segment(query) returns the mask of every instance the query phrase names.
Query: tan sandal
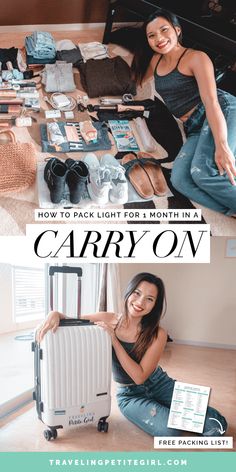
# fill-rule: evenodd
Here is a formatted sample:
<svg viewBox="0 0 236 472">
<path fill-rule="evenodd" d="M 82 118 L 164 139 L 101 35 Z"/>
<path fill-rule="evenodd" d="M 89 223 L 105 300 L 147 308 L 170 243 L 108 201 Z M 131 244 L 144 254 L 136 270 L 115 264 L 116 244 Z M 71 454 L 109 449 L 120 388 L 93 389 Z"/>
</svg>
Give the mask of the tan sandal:
<svg viewBox="0 0 236 472">
<path fill-rule="evenodd" d="M 166 195 L 168 191 L 168 187 L 162 170 L 161 166 L 157 159 L 154 158 L 147 154 L 143 154 L 139 153 L 138 155 L 138 159 L 140 162 L 143 168 L 146 172 L 149 178 L 153 188 L 154 192 L 155 195 L 160 196 L 164 196 Z"/>
<path fill-rule="evenodd" d="M 122 158 L 121 163 L 125 169 L 125 174 L 136 191 L 143 199 L 149 199 L 153 198 L 154 194 L 153 187 L 149 178 L 141 163 L 134 154 L 127 154 Z"/>
</svg>

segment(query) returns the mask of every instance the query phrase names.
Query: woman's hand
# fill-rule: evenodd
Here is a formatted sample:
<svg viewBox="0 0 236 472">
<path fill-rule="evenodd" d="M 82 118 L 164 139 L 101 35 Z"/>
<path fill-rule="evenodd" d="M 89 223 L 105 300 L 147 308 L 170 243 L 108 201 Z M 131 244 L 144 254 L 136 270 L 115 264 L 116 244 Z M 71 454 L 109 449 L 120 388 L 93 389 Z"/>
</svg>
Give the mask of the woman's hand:
<svg viewBox="0 0 236 472">
<path fill-rule="evenodd" d="M 218 148 L 216 148 L 215 153 L 215 159 L 216 165 L 219 171 L 220 175 L 222 175 L 226 172 L 230 181 L 232 185 L 236 185 L 236 180 L 235 182 L 236 175 L 235 158 L 232 152 L 228 146 L 227 144 L 226 146 Z"/>
<path fill-rule="evenodd" d="M 56 331 L 59 325 L 60 320 L 63 316 L 63 315 L 56 311 L 51 311 L 48 315 L 46 319 L 43 323 L 44 324 L 40 325 L 38 329 L 36 334 L 36 338 L 37 342 L 41 342 L 44 336 L 47 332 L 47 331 L 51 330 L 54 332 Z"/>
<path fill-rule="evenodd" d="M 101 321 L 94 323 L 99 326 L 103 329 L 110 335 L 112 343 L 113 344 L 117 339 L 115 332 L 115 327 L 116 329 L 117 322 L 112 322 L 114 321 L 108 322 Z"/>
</svg>

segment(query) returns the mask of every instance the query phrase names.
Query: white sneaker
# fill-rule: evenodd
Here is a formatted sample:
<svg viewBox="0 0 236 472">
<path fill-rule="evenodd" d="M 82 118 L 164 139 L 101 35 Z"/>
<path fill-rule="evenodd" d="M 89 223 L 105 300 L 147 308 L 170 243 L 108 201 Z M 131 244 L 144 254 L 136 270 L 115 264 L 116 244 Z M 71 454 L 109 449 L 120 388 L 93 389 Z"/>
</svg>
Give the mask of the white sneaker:
<svg viewBox="0 0 236 472">
<path fill-rule="evenodd" d="M 97 157 L 94 153 L 88 153 L 83 160 L 87 166 L 89 170 L 89 181 L 87 186 L 89 195 L 92 200 L 96 203 L 103 205 L 109 202 L 109 192 L 111 188 L 111 176 L 110 171 L 100 166 L 100 163 Z"/>
<path fill-rule="evenodd" d="M 100 167 L 100 163 L 95 153 L 90 152 L 88 153 L 87 153 L 83 159 L 83 161 L 87 166 L 90 171 L 97 169 Z"/>
<path fill-rule="evenodd" d="M 117 168 L 116 170 L 116 174 L 114 173 L 112 174 L 111 185 L 111 189 L 109 195 L 110 200 L 112 203 L 123 204 L 127 202 L 128 200 L 128 184 L 127 180 L 125 176 L 125 171 L 122 167 L 121 169 Z"/>
<path fill-rule="evenodd" d="M 122 204 L 128 202 L 128 184 L 127 180 L 125 176 L 125 170 L 119 163 L 112 154 L 104 154 L 101 159 L 101 163 L 104 167 L 110 171 L 111 175 L 111 189 L 109 195 L 110 201 L 113 203 Z"/>
<path fill-rule="evenodd" d="M 89 171 L 89 182 L 87 186 L 90 197 L 93 201 L 99 204 L 103 205 L 109 203 L 109 194 L 111 187 L 111 177 L 109 169 L 100 168 Z"/>
<path fill-rule="evenodd" d="M 116 204 L 122 204 L 128 202 L 128 183 L 125 174 L 125 170 L 113 156 L 109 154 L 102 156 L 100 163 L 95 153 L 88 153 L 83 160 L 86 164 L 89 170 L 89 181 L 87 185 L 89 196 L 96 204 L 105 205 L 110 201 Z"/>
</svg>

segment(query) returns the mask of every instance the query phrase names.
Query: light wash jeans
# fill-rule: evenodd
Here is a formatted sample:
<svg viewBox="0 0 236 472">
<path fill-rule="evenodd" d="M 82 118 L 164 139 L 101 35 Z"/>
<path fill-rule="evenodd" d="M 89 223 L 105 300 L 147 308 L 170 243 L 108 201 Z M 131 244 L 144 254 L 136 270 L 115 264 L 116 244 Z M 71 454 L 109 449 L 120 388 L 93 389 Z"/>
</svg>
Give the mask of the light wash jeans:
<svg viewBox="0 0 236 472">
<path fill-rule="evenodd" d="M 175 159 L 171 176 L 171 181 L 175 189 L 190 199 L 204 206 L 216 211 L 229 215 L 236 214 L 236 187 L 231 184 L 226 173 L 221 177 L 216 166 L 214 157 L 215 147 L 212 133 L 205 115 L 205 108 L 201 102 L 196 108 L 188 120 L 184 124 L 184 128 L 187 139 L 180 151 Z M 224 91 L 218 89 L 218 99 L 227 124 L 228 134 L 228 144 L 234 156 L 236 156 L 236 97 Z"/>
<path fill-rule="evenodd" d="M 118 405 L 122 413 L 127 419 L 152 436 L 182 436 L 182 430 L 173 429 L 167 427 L 169 413 L 175 380 L 171 378 L 159 366 L 150 377 L 141 385 L 119 386 L 117 392 L 117 397 Z M 225 419 L 218 411 L 208 406 L 206 415 L 204 428 L 202 436 L 221 436 L 218 422 L 209 418 L 214 418 L 220 421 L 225 432 L 227 428 L 227 423 Z"/>
<path fill-rule="evenodd" d="M 56 54 L 56 46 L 55 42 L 51 33 L 45 32 L 40 32 L 35 31 L 31 35 L 26 37 L 25 42 L 26 49 L 28 54 L 33 56 L 33 57 L 38 59 L 47 58 L 55 58 Z"/>
</svg>

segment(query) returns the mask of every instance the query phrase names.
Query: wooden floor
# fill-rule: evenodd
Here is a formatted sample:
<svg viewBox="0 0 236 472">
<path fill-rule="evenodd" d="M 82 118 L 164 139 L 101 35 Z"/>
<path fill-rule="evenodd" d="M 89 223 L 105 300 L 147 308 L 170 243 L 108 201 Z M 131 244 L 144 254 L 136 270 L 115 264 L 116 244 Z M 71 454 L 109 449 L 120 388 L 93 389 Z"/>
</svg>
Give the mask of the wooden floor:
<svg viewBox="0 0 236 472">
<path fill-rule="evenodd" d="M 53 36 L 56 41 L 64 39 L 70 39 L 76 43 L 81 42 L 98 41 L 102 41 L 103 33 L 103 29 L 99 28 L 93 28 L 90 30 L 81 30 L 77 31 L 73 30 L 69 31 L 54 31 L 50 30 Z M 8 48 L 13 47 L 20 48 L 24 47 L 25 37 L 32 34 L 33 31 L 29 32 L 0 32 L 0 48 Z"/>
<path fill-rule="evenodd" d="M 115 386 L 113 385 L 112 398 L 112 409 L 109 421 L 109 430 L 107 434 L 98 433 L 94 425 L 68 431 L 61 430 L 56 441 L 47 442 L 43 436 L 44 425 L 37 418 L 35 409 L 32 405 L 14 417 L 3 423 L 0 432 L 0 451 L 14 451 L 19 452 L 25 451 L 60 452 L 85 451 L 153 451 L 153 438 L 148 435 L 132 424 L 122 416 L 117 407 L 115 397 Z M 202 385 L 211 386 L 210 404 L 219 410 L 227 419 L 229 426 L 226 436 L 233 436 L 236 440 L 236 398 L 235 394 L 236 388 L 236 377 L 235 373 L 236 359 L 236 351 L 231 350 L 204 348 L 182 345 L 168 344 L 160 364 L 167 371 L 169 375 L 181 381 Z"/>
</svg>

